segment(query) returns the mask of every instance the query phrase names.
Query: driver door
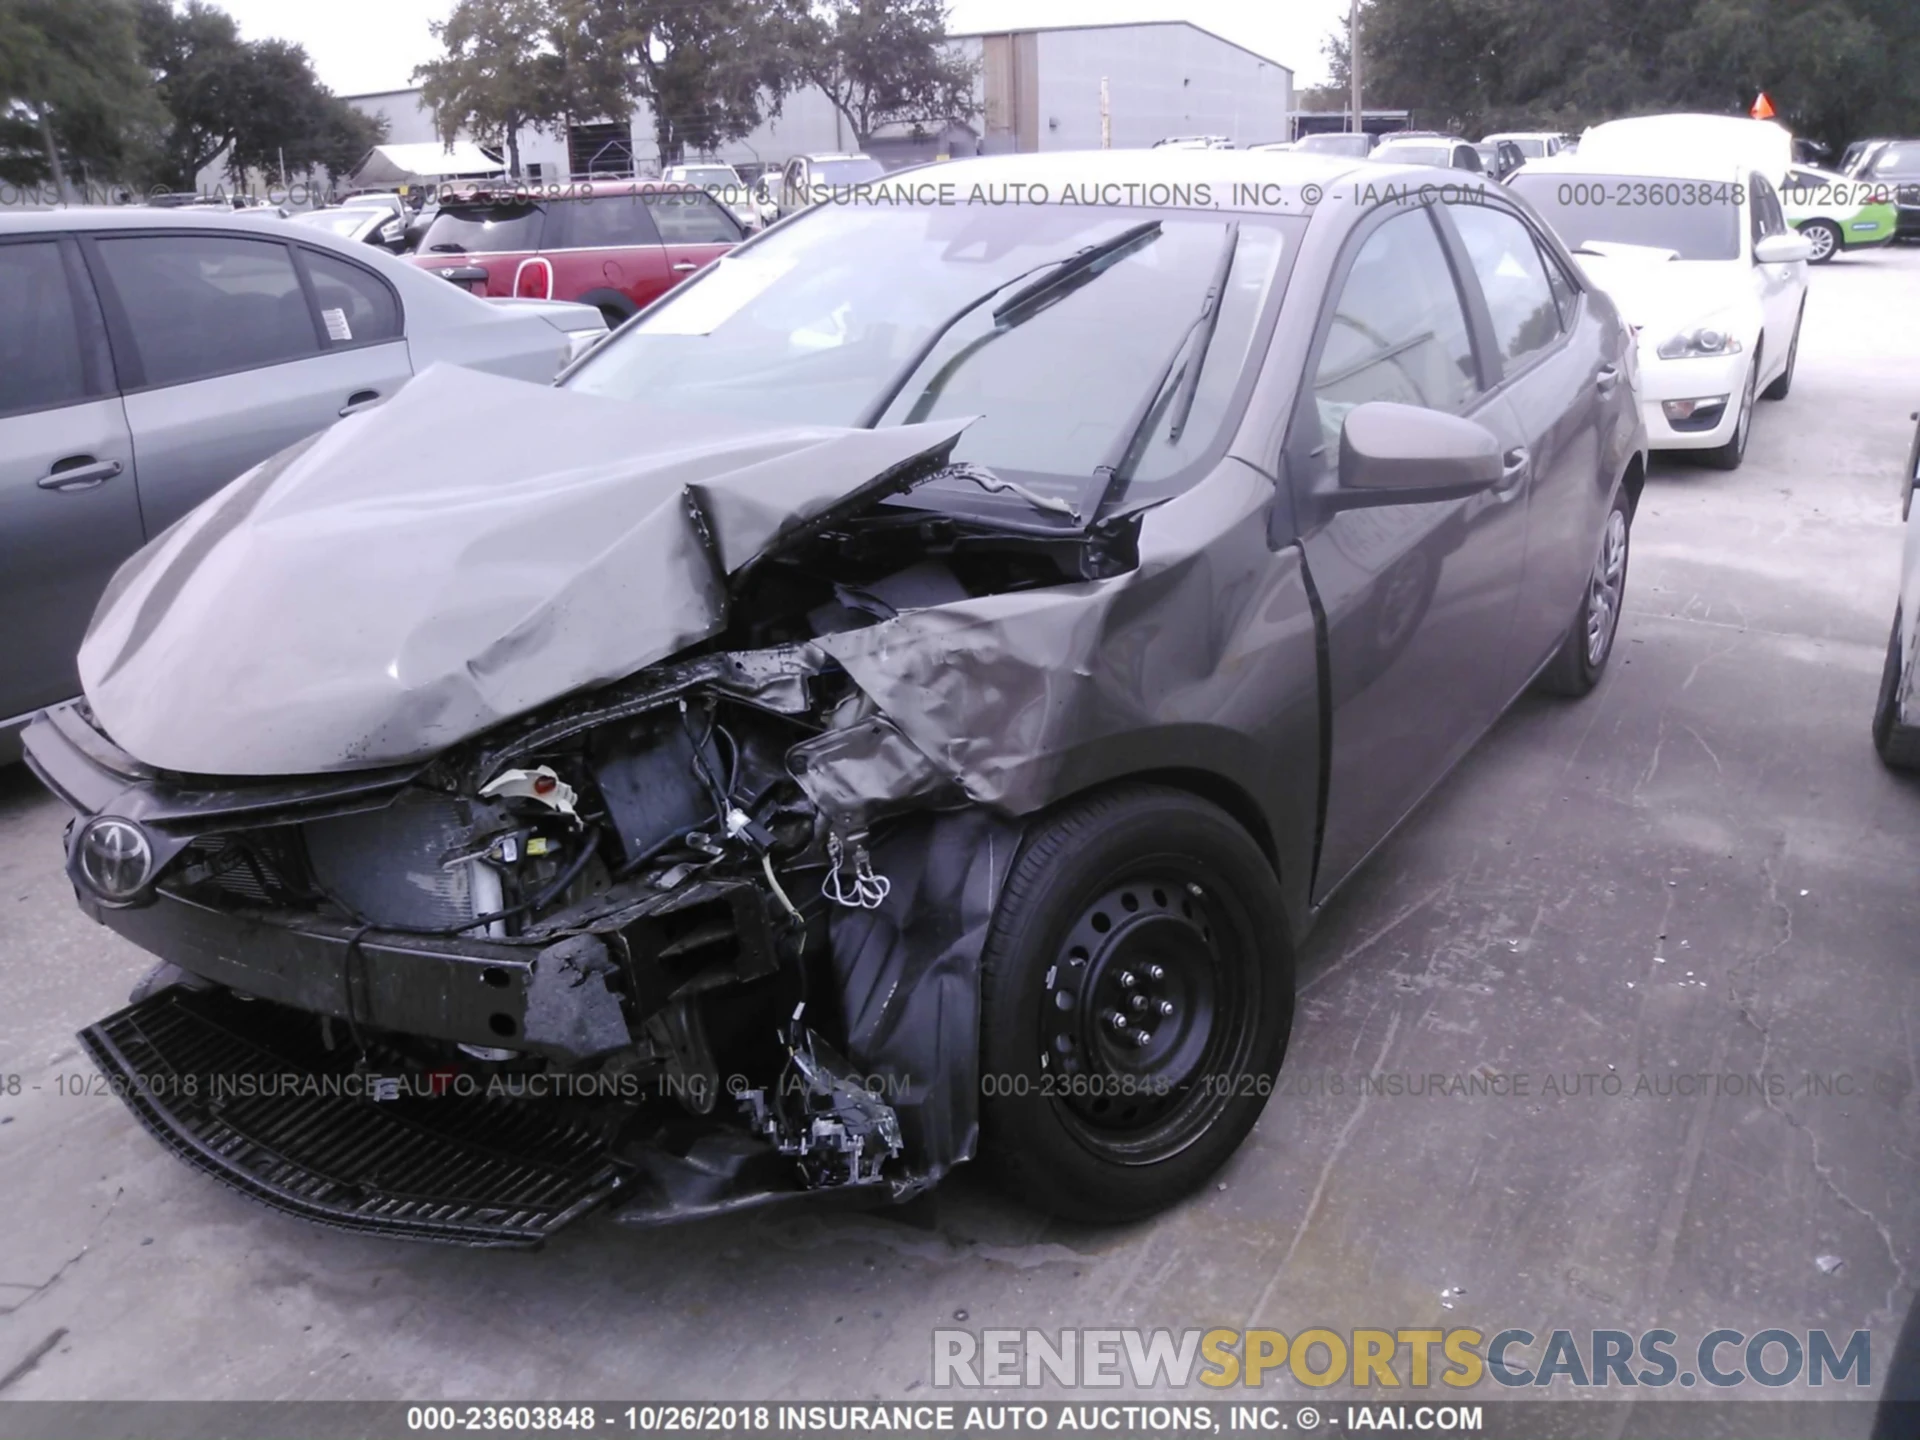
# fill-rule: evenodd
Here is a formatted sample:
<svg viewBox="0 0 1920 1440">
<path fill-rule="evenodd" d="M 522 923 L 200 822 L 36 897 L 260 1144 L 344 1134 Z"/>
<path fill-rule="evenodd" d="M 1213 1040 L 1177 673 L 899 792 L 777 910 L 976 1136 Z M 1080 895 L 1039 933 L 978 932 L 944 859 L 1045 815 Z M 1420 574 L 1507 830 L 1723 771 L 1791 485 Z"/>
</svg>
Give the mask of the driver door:
<svg viewBox="0 0 1920 1440">
<path fill-rule="evenodd" d="M 1523 579 L 1526 541 L 1524 440 L 1506 400 L 1487 393 L 1490 358 L 1478 355 L 1461 290 L 1429 208 L 1392 208 L 1364 225 L 1338 271 L 1321 319 L 1288 438 L 1286 466 L 1298 513 L 1307 568 L 1325 619 L 1331 713 L 1327 800 L 1313 899 L 1319 902 L 1378 844 L 1484 731 L 1509 697 L 1507 652 Z M 1337 467 L 1344 415 L 1368 401 L 1393 401 L 1465 416 L 1492 429 L 1514 461 L 1514 473 L 1500 488 L 1456 501 L 1408 503 L 1320 514 L 1313 497 Z"/>
</svg>

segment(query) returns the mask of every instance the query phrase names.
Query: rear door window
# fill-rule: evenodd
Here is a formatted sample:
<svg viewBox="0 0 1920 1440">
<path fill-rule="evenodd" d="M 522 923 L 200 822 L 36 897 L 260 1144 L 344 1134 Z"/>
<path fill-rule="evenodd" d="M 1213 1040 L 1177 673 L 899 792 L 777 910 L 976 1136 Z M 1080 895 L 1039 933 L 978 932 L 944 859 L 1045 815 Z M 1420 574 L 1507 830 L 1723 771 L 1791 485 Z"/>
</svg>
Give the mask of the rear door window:
<svg viewBox="0 0 1920 1440">
<path fill-rule="evenodd" d="M 512 203 L 442 206 L 429 226 L 418 249 L 423 253 L 493 253 L 534 251 L 542 248 L 545 213 L 540 206 Z"/>
<path fill-rule="evenodd" d="M 742 238 L 742 231 L 731 215 L 709 195 L 695 190 L 647 194 L 645 202 L 666 244 L 701 244 L 734 243 Z"/>
<path fill-rule="evenodd" d="M 1465 245 L 1491 316 L 1496 347 L 1509 370 L 1557 341 L 1561 333 L 1560 313 L 1549 275 L 1531 231 L 1517 217 L 1488 206 L 1454 204 L 1447 209 Z"/>
<path fill-rule="evenodd" d="M 358 266 L 328 254 L 310 250 L 303 251 L 330 348 L 390 340 L 400 337 L 402 328 L 398 305 L 391 290 L 377 277 Z"/>
<path fill-rule="evenodd" d="M 657 245 L 662 241 L 647 207 L 638 195 L 629 193 L 586 196 L 555 203 L 547 249 L 627 248 Z"/>
<path fill-rule="evenodd" d="M 76 403 L 88 397 L 83 351 L 68 278 L 57 242 L 50 241 L 0 245 L 0 416 L 51 409 Z"/>
<path fill-rule="evenodd" d="M 96 249 L 129 328 L 145 385 L 162 386 L 304 358 L 319 353 L 320 339 L 288 247 L 283 243 L 219 235 L 178 234 L 97 238 Z"/>
</svg>

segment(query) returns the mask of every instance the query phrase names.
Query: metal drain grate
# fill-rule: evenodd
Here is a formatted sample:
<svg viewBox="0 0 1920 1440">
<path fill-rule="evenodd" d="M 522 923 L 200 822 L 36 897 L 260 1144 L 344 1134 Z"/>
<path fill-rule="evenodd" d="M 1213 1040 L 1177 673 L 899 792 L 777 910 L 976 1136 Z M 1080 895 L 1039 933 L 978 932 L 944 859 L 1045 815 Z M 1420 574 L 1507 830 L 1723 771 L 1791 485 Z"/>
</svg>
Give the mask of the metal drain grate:
<svg viewBox="0 0 1920 1440">
<path fill-rule="evenodd" d="M 174 987 L 89 1026 L 78 1037 L 146 1128 L 188 1162 L 267 1205 L 322 1223 L 389 1236 L 488 1247 L 532 1247 L 602 1202 L 622 1184 L 626 1168 L 609 1158 L 599 1135 L 553 1120 L 538 1108 L 497 1096 L 410 1093 L 382 1102 L 339 1092 L 344 1071 L 326 1068 L 322 1056 L 301 1056 L 298 1043 L 275 1044 L 272 1007 Z"/>
</svg>

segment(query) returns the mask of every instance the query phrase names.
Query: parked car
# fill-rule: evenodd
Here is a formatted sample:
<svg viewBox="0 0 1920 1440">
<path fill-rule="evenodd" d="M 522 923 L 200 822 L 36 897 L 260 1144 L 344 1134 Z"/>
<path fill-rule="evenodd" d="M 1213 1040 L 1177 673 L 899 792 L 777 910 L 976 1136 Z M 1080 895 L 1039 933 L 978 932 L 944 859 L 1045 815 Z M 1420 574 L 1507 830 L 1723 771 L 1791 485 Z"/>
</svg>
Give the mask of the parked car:
<svg viewBox="0 0 1920 1440">
<path fill-rule="evenodd" d="M 760 227 L 763 222 L 748 185 L 731 165 L 713 161 L 668 166 L 662 173 L 662 179 L 675 184 L 692 185 L 704 190 L 730 211 L 746 230 L 751 231 Z"/>
<path fill-rule="evenodd" d="M 1897 236 L 1901 239 L 1920 238 L 1920 140 L 1903 140 L 1889 143 L 1872 152 L 1859 167 L 1853 178 L 1875 187 L 1891 197 L 1897 208 Z"/>
<path fill-rule="evenodd" d="M 347 241 L 375 245 L 395 254 L 406 246 L 405 221 L 384 207 L 349 204 L 284 214 L 277 217 L 301 226 L 320 230 Z"/>
<path fill-rule="evenodd" d="M 1485 168 L 1480 154 L 1471 143 L 1459 137 L 1421 132 L 1400 132 L 1384 137 L 1371 153 L 1371 158 L 1378 162 L 1401 165 L 1421 165 L 1483 173 Z"/>
<path fill-rule="evenodd" d="M 1292 148 L 1303 153 L 1342 156 L 1350 158 L 1364 158 L 1371 153 L 1380 137 L 1364 132 L 1324 132 L 1306 135 L 1295 141 Z"/>
<path fill-rule="evenodd" d="M 822 200 L 844 194 L 855 186 L 877 180 L 886 173 L 884 166 L 872 157 L 857 153 L 794 155 L 783 167 L 773 194 L 776 219 L 796 212 Z"/>
<path fill-rule="evenodd" d="M 76 810 L 68 861 L 85 912 L 164 961 L 131 1007 L 87 1029 L 85 1046 L 175 1152 L 274 1206 L 353 1229 L 482 1244 L 533 1244 L 600 1204 L 641 1225 L 802 1198 L 903 1201 L 975 1154 L 1043 1210 L 1104 1222 L 1148 1215 L 1204 1182 L 1250 1131 L 1287 1048 L 1298 946 L 1329 897 L 1525 687 L 1588 692 L 1612 653 L 1645 459 L 1624 322 L 1527 206 L 1503 194 L 1408 202 L 1421 170 L 1317 156 L 1113 151 L 952 161 L 955 205 L 898 195 L 815 208 L 741 246 L 541 390 L 443 367 L 377 409 L 259 467 L 142 556 L 99 615 L 82 651 L 88 703 L 51 710 L 27 734 L 33 767 Z M 207 1070 L 313 1078 L 231 1106 L 179 1081 Z M 1068 186 L 1164 205 L 992 203 L 983 197 Z M 1261 210 L 1213 205 L 1278 189 L 1293 198 Z"/>
<path fill-rule="evenodd" d="M 1787 221 L 1812 245 L 1809 263 L 1822 265 L 1844 251 L 1876 247 L 1890 242 L 1896 235 L 1897 215 L 1890 188 L 1867 181 L 1853 181 L 1838 173 L 1798 165 L 1789 170 L 1779 195 Z"/>
<path fill-rule="evenodd" d="M 1871 727 L 1872 740 L 1882 761 L 1889 767 L 1906 771 L 1920 769 L 1920 693 L 1916 693 L 1916 679 L 1920 677 L 1920 519 L 1915 518 L 1913 500 L 1916 481 L 1920 479 L 1920 427 L 1918 425 L 1906 459 L 1902 482 L 1903 554 L 1899 593 Z"/>
<path fill-rule="evenodd" d="M 1566 147 L 1569 137 L 1557 132 L 1501 132 L 1483 136 L 1482 145 L 1513 144 L 1526 160 L 1542 159 L 1559 153 Z"/>
<path fill-rule="evenodd" d="M 613 328 L 744 239 L 745 229 L 729 210 L 699 188 L 656 180 L 572 182 L 550 196 L 480 185 L 442 193 L 439 209 L 409 261 L 479 295 L 560 299 L 596 306 Z"/>
<path fill-rule="evenodd" d="M 1496 179 L 1503 181 L 1522 167 L 1526 162 L 1527 158 L 1518 145 L 1509 140 L 1479 142 L 1473 147 L 1479 155 L 1484 169 Z"/>
<path fill-rule="evenodd" d="M 444 360 L 526 380 L 545 381 L 605 328 L 595 311 L 571 306 L 502 307 L 482 304 L 364 244 L 272 217 L 192 209 L 80 209 L 0 216 L 0 634 L 0 759 L 17 754 L 17 731 L 35 709 L 79 693 L 75 654 L 96 602 L 120 563 L 246 469 L 346 414 L 389 398 L 417 371 Z"/>
<path fill-rule="evenodd" d="M 1644 169 L 1629 169 L 1631 155 L 1615 149 L 1612 161 L 1595 157 L 1591 131 L 1581 154 L 1531 163 L 1509 183 L 1558 231 L 1592 281 L 1610 294 L 1636 331 L 1640 408 L 1653 449 L 1690 450 L 1704 463 L 1728 470 L 1739 467 L 1746 452 L 1755 398 L 1784 399 L 1792 388 L 1812 244 L 1790 228 L 1774 188 L 1762 173 L 1707 158 L 1689 170 L 1659 147 Z"/>
</svg>

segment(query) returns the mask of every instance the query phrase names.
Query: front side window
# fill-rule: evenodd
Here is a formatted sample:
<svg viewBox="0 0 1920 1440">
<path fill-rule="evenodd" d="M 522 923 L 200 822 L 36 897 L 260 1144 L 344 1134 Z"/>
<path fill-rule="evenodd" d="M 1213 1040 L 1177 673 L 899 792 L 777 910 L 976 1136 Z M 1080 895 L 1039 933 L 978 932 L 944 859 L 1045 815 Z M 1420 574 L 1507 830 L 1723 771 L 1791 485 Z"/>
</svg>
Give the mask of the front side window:
<svg viewBox="0 0 1920 1440">
<path fill-rule="evenodd" d="M 0 245 L 0 416 L 56 408 L 84 400 L 88 393 L 79 330 L 68 279 L 56 241 Z"/>
<path fill-rule="evenodd" d="M 1492 207 L 1458 204 L 1447 207 L 1466 247 L 1492 318 L 1495 343 L 1508 369 L 1555 343 L 1561 332 L 1560 315 L 1549 276 L 1531 231 L 1516 217 Z"/>
<path fill-rule="evenodd" d="M 743 237 L 739 225 L 712 197 L 700 191 L 649 192 L 644 202 L 666 244 L 691 244 L 736 243 Z"/>
<path fill-rule="evenodd" d="M 1467 318 L 1443 248 L 1425 209 L 1414 209 L 1384 222 L 1361 246 L 1336 300 L 1311 387 L 1328 456 L 1336 455 L 1346 413 L 1364 402 L 1389 401 L 1458 414 L 1464 412 L 1480 392 Z"/>
<path fill-rule="evenodd" d="M 940 206 L 828 205 L 715 263 L 591 356 L 566 382 L 573 389 L 764 424 L 858 425 L 896 384 L 879 425 L 977 416 L 958 442 L 956 457 L 1021 477 L 1029 487 L 1066 497 L 1085 497 L 1096 471 L 1135 423 L 1155 386 L 1168 378 L 1130 470 L 1136 490 L 1171 483 L 1209 449 L 1222 431 L 1252 357 L 1255 331 L 1285 272 L 1300 222 L 1287 218 L 1055 206 L 965 204 Z M 1076 253 L 1156 218 L 1161 226 L 1012 323 L 995 320 L 996 307 Z M 1205 296 L 1224 272 L 1223 300 L 1202 360 L 1196 339 Z M 1180 396 L 1181 360 L 1198 366 L 1191 397 Z M 901 384 L 903 371 L 931 342 L 933 346 Z M 1182 404 L 1187 410 L 1176 436 L 1173 416 Z"/>
<path fill-rule="evenodd" d="M 146 385 L 160 386 L 317 355 L 321 345 L 289 249 L 279 242 L 187 233 L 150 236 L 102 237 L 96 242 L 99 255 L 128 322 Z"/>
<path fill-rule="evenodd" d="M 598 194 L 554 203 L 547 248 L 627 248 L 660 244 L 661 239 L 648 207 L 637 193 Z"/>
</svg>

